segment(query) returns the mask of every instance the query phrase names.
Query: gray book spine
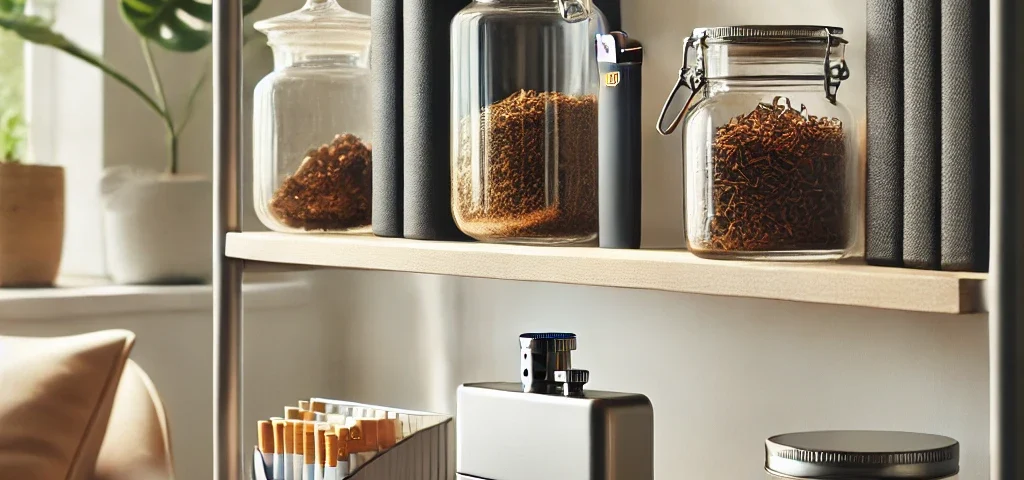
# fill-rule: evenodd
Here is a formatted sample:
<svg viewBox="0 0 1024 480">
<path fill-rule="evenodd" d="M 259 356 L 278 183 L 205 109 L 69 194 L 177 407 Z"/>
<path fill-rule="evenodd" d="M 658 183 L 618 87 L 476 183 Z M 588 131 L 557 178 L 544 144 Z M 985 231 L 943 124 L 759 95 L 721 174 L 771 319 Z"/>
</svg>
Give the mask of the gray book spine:
<svg viewBox="0 0 1024 480">
<path fill-rule="evenodd" d="M 620 0 L 594 0 L 594 5 L 596 5 L 604 15 L 608 23 L 607 28 L 608 31 L 618 31 L 622 30 L 621 10 L 621 5 Z"/>
<path fill-rule="evenodd" d="M 941 155 L 940 48 L 940 0 L 904 0 L 904 171 L 903 256 L 904 265 L 913 268 L 938 269 L 940 264 L 940 159 Z"/>
<path fill-rule="evenodd" d="M 988 15 L 988 0 L 941 0 L 941 13 L 942 41 L 941 136 L 941 266 L 944 270 L 967 271 L 986 271 L 988 266 L 989 234 L 989 197 L 988 96 L 989 92 Z"/>
<path fill-rule="evenodd" d="M 903 266 L 903 169 L 904 155 L 903 116 L 904 111 L 903 96 L 903 6 L 901 0 L 868 0 L 867 9 L 866 65 L 867 91 L 867 135 L 865 257 L 869 264 L 889 266 Z"/>
<path fill-rule="evenodd" d="M 468 4 L 469 0 L 403 0 L 403 65 L 403 97 L 404 101 L 403 120 L 403 176 L 403 231 L 406 238 L 430 240 L 450 240 L 467 238 L 456 228 L 451 209 L 450 138 L 450 82 L 451 68 L 450 26 L 454 15 Z"/>
<path fill-rule="evenodd" d="M 373 90 L 373 169 L 372 228 L 375 235 L 389 237 L 402 237 L 403 178 L 402 93 L 402 49 L 402 0 L 371 0 L 372 33 L 372 54 L 371 59 Z"/>
</svg>

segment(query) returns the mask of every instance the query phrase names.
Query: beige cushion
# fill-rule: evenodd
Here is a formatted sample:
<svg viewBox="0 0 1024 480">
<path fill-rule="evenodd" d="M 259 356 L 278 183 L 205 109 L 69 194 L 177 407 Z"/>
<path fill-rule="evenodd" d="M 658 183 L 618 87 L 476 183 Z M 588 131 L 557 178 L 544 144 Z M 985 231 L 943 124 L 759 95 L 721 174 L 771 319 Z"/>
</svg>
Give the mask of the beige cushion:
<svg viewBox="0 0 1024 480">
<path fill-rule="evenodd" d="M 74 336 L 50 338 L 0 337 L 0 477 L 23 480 L 85 480 L 92 475 L 98 453 L 106 431 L 116 389 L 135 338 L 134 333 L 124 330 L 110 330 Z"/>
<path fill-rule="evenodd" d="M 117 391 L 106 434 L 96 464 L 93 480 L 169 480 L 174 478 L 168 424 L 162 402 L 150 378 L 137 364 L 129 360 L 125 368 Z"/>
</svg>

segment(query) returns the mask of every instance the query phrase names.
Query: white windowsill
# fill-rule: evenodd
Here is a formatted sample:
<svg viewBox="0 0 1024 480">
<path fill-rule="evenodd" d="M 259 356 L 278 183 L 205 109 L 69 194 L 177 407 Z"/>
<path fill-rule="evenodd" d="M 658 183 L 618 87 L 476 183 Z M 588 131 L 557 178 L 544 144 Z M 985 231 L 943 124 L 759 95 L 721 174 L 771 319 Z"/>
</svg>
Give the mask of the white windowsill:
<svg viewBox="0 0 1024 480">
<path fill-rule="evenodd" d="M 212 311 L 212 285 L 186 285 L 174 286 L 152 285 L 115 285 L 104 279 L 84 277 L 61 277 L 56 288 L 20 289 L 0 289 L 0 320 L 20 320 L 113 315 L 155 312 L 183 312 Z M 273 277 L 246 282 L 243 286 L 244 306 L 258 309 L 279 308 L 308 304 L 310 297 L 310 285 L 303 279 Z"/>
</svg>

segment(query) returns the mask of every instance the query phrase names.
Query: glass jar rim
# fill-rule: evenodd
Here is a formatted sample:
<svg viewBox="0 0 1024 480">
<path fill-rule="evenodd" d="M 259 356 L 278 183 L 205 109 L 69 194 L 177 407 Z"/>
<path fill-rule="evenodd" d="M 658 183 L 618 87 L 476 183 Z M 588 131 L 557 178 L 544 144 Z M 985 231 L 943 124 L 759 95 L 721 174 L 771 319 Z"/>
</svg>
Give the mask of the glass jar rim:
<svg viewBox="0 0 1024 480">
<path fill-rule="evenodd" d="M 694 29 L 692 38 L 703 38 L 709 43 L 775 44 L 780 43 L 823 43 L 830 40 L 833 44 L 846 43 L 842 36 L 845 30 L 840 27 L 812 25 L 739 25 L 735 26 L 703 27 Z"/>
</svg>

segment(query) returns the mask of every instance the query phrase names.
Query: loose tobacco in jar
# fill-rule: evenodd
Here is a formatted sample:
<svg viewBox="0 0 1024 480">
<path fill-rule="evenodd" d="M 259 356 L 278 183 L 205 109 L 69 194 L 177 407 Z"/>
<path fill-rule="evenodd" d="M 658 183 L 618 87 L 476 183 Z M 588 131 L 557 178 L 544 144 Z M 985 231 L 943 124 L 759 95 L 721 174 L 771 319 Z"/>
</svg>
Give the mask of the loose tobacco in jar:
<svg viewBox="0 0 1024 480">
<path fill-rule="evenodd" d="M 345 230 L 369 225 L 371 221 L 372 176 L 371 167 L 371 149 L 353 134 L 336 135 L 331 143 L 310 150 L 295 173 L 287 178 L 276 191 L 269 205 L 270 212 L 281 222 L 289 227 L 307 230 Z"/>
<path fill-rule="evenodd" d="M 462 120 L 465 127 L 474 119 L 480 126 L 481 152 L 474 151 L 474 130 L 463 128 L 455 174 L 455 213 L 464 232 L 478 238 L 557 238 L 586 241 L 595 237 L 597 230 L 597 101 L 594 95 L 573 96 L 555 92 L 539 92 L 522 90 L 483 109 L 478 118 Z"/>
<path fill-rule="evenodd" d="M 709 207 L 713 209 L 706 248 L 722 251 L 775 251 L 844 249 L 847 245 L 847 164 L 844 129 L 841 120 L 808 115 L 805 109 L 795 110 L 785 98 L 777 97 L 772 104 L 761 103 L 751 112 L 734 118 L 727 124 L 717 128 L 714 135 L 711 158 L 712 196 Z"/>
</svg>

